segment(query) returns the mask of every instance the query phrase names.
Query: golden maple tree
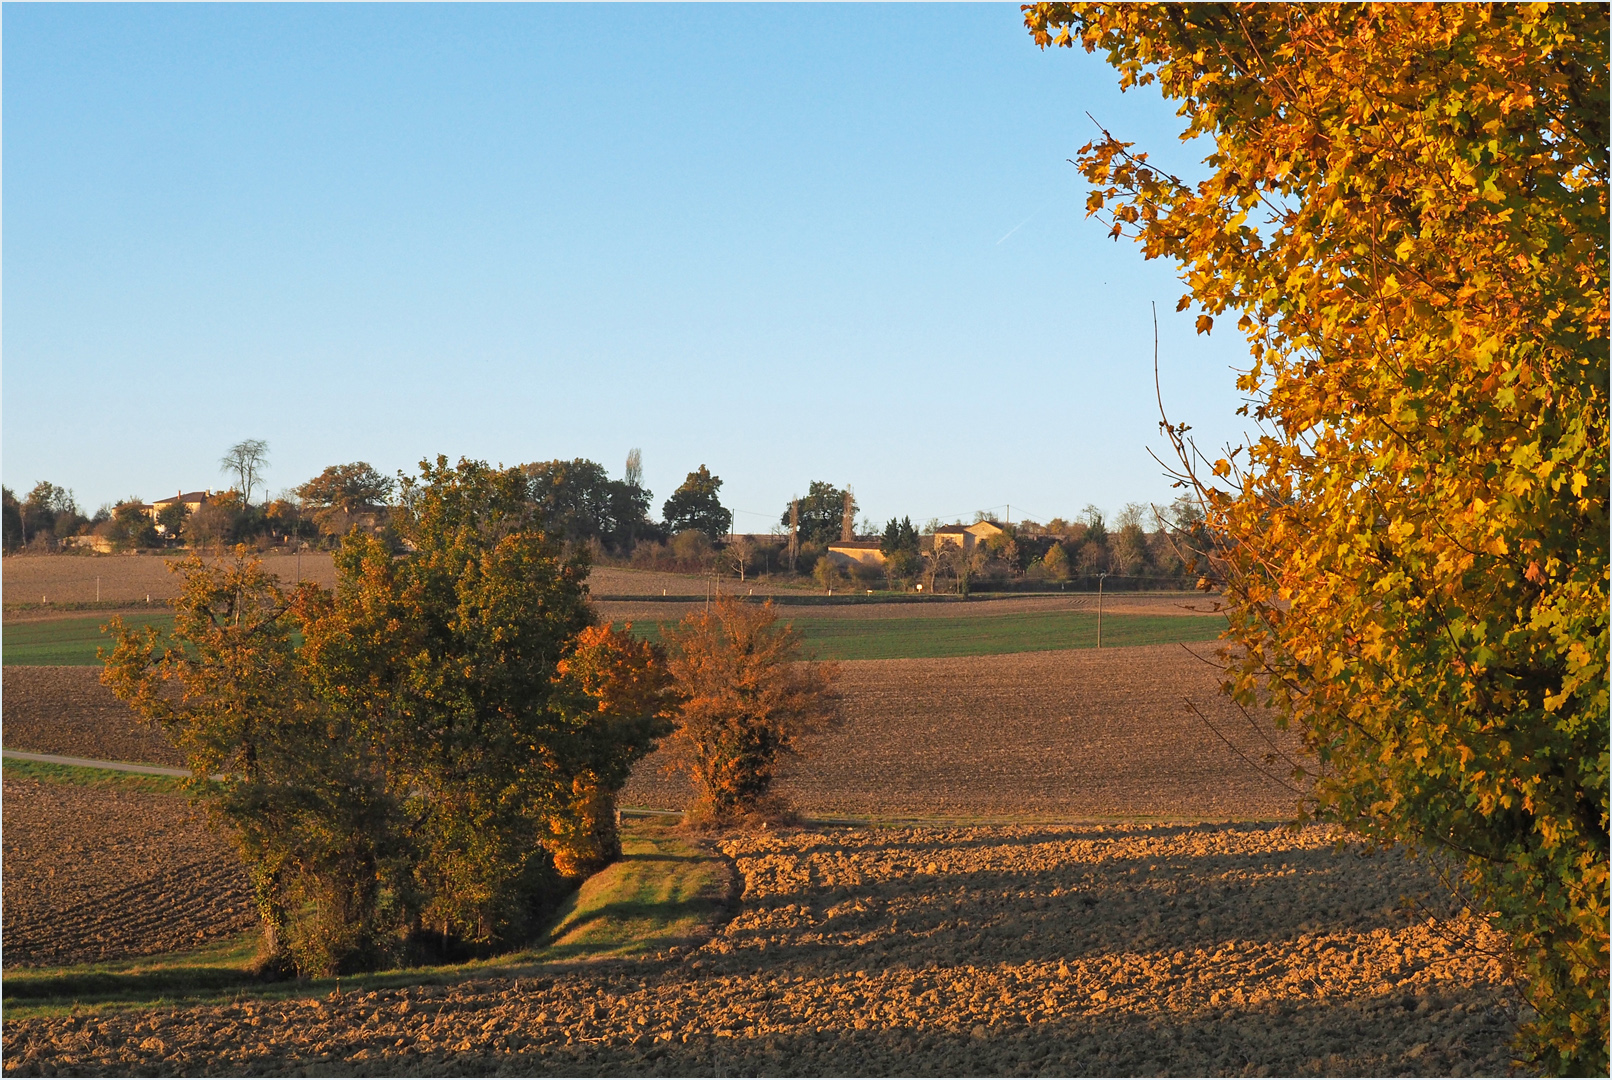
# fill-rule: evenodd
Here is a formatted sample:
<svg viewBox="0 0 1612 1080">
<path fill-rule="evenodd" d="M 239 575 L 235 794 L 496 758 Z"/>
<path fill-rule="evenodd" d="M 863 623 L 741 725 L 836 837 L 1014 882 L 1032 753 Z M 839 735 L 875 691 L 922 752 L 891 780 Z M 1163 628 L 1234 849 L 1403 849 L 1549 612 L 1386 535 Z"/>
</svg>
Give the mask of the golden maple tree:
<svg viewBox="0 0 1612 1080">
<path fill-rule="evenodd" d="M 1153 85 L 1179 104 L 1186 134 L 1210 147 L 1202 180 L 1186 183 L 1104 130 L 1077 161 L 1092 187 L 1087 209 L 1153 257 L 1177 261 L 1204 334 L 1224 315 L 1249 339 L 1252 363 L 1239 377 L 1258 436 L 1210 464 L 1198 487 L 1221 546 L 1213 569 L 1231 611 L 1227 688 L 1244 702 L 1265 701 L 1302 734 L 1319 771 L 1306 778 L 1310 811 L 1374 836 L 1455 853 L 1483 910 L 1512 940 L 1522 984 L 1537 1017 L 1522 1032 L 1528 1050 L 1548 1070 L 1606 1072 L 1608 1040 L 1608 493 L 1608 9 L 1598 5 L 1037 4 L 1024 7 L 1026 25 L 1040 46 L 1078 46 L 1107 58 L 1125 88 Z M 1180 424 L 1167 430 L 1189 463 L 1196 450 Z"/>
</svg>

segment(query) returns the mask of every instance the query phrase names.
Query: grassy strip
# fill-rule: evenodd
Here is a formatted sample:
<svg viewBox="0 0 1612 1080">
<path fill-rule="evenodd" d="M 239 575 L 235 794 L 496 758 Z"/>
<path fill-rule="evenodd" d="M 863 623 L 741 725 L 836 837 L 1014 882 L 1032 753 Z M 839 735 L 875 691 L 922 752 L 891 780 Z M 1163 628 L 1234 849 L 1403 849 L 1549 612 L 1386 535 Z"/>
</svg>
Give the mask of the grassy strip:
<svg viewBox="0 0 1612 1080">
<path fill-rule="evenodd" d="M 1097 616 L 1093 611 L 1059 611 L 994 615 L 968 615 L 915 618 L 898 617 L 865 619 L 815 615 L 783 616 L 803 633 L 808 653 L 820 659 L 940 658 L 1096 647 Z M 97 665 L 96 647 L 111 645 L 99 618 L 73 618 L 3 626 L 4 663 L 8 665 Z M 1198 616 L 1115 614 L 1103 618 L 1103 646 L 1119 647 L 1213 640 L 1225 626 L 1220 620 Z M 634 631 L 651 640 L 661 641 L 671 624 L 638 623 Z M 131 616 L 128 621 L 172 629 L 171 613 Z"/>
<path fill-rule="evenodd" d="M 184 778 L 127 772 L 43 762 L 37 762 L 8 757 L 3 760 L 3 770 L 7 777 L 100 788 L 111 788 L 161 794 L 182 794 Z"/>
<path fill-rule="evenodd" d="M 784 615 L 784 619 L 802 632 L 806 651 L 815 658 L 844 660 L 959 657 L 1097 647 L 1097 614 L 1086 611 L 920 618 L 859 619 Z M 1104 615 L 1103 622 L 1103 647 L 1123 647 L 1214 640 L 1225 627 L 1221 620 L 1199 616 Z M 634 624 L 635 633 L 660 642 L 673 624 Z"/>
<path fill-rule="evenodd" d="M 733 887 L 727 863 L 667 826 L 630 822 L 623 829 L 624 858 L 588 880 L 564 906 L 542 944 L 484 960 L 325 979 L 261 982 L 250 973 L 260 944 L 256 932 L 199 950 L 111 963 L 6 971 L 3 982 L 3 1016 L 8 1020 L 37 1015 L 193 1004 L 220 1004 L 243 999 L 319 998 L 331 994 L 422 984 L 438 985 L 476 978 L 527 976 L 552 965 L 655 956 L 674 945 L 689 945 L 707 936 L 724 916 Z"/>
<path fill-rule="evenodd" d="M 112 639 L 99 629 L 109 621 L 109 617 L 79 617 L 54 620 L 6 624 L 0 628 L 0 651 L 5 665 L 62 665 L 85 666 L 98 664 L 97 647 L 111 648 Z M 173 629 L 173 615 L 168 610 L 149 614 L 124 615 L 128 625 L 153 625 L 165 631 Z"/>
</svg>

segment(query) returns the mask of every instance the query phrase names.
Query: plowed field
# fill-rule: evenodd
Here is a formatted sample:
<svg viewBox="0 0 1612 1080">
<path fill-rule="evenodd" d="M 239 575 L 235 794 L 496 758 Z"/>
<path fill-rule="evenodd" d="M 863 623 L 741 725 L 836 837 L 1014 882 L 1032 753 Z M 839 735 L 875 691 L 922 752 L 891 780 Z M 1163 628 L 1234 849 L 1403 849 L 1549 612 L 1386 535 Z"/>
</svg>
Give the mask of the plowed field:
<svg viewBox="0 0 1612 1080">
<path fill-rule="evenodd" d="M 256 916 L 247 879 L 238 859 L 206 824 L 201 813 L 179 796 L 13 778 L 4 778 L 3 907 L 4 961 L 7 968 L 101 961 L 191 948 L 253 927 Z"/>
<path fill-rule="evenodd" d="M 176 552 L 172 555 L 25 555 L 6 557 L 0 565 L 7 604 L 70 603 L 144 603 L 148 596 L 158 601 L 178 594 L 179 578 L 168 570 L 168 563 L 189 553 Z M 704 596 L 710 579 L 693 575 L 672 574 L 598 566 L 589 579 L 594 596 Z M 332 587 L 336 578 L 331 554 L 305 551 L 301 556 L 276 551 L 262 555 L 264 567 L 289 583 L 301 579 Z M 725 591 L 753 591 L 758 596 L 778 592 L 795 593 L 801 591 L 746 582 L 740 590 L 738 582 L 724 583 Z"/>
<path fill-rule="evenodd" d="M 538 975 L 323 997 L 9 1021 L 3 1048 L 8 1076 L 181 1073 L 467 1075 L 1301 1075 L 1498 1075 L 1507 1071 L 1505 1040 L 1516 1019 L 1494 963 L 1464 942 L 1473 929 L 1452 917 L 1410 920 L 1398 913 L 1399 898 L 1427 890 L 1425 875 L 1401 857 L 1339 851 L 1322 832 L 1223 826 L 1179 828 L 991 828 L 860 830 L 745 835 L 723 843 L 743 877 L 743 900 L 737 916 L 708 944 L 691 952 Z"/>
<path fill-rule="evenodd" d="M 787 763 L 779 788 L 811 816 L 1003 818 L 1064 821 L 1109 817 L 1184 819 L 1286 818 L 1293 814 L 1294 796 L 1281 785 L 1282 768 L 1263 761 L 1275 749 L 1292 752 L 1292 739 L 1251 720 L 1217 695 L 1214 669 L 1176 645 L 1117 650 L 1083 650 L 937 660 L 853 661 L 841 665 L 846 721 L 840 729 L 809 741 L 804 758 Z M 7 748 L 99 758 L 183 765 L 161 734 L 145 728 L 100 685 L 93 667 L 6 667 L 3 740 Z M 684 780 L 664 774 L 664 753 L 641 762 L 622 797 L 627 805 L 672 809 L 686 805 L 690 792 Z"/>
<path fill-rule="evenodd" d="M 0 726 L 6 748 L 100 759 L 184 766 L 181 756 L 163 734 L 139 723 L 133 713 L 99 682 L 100 668 L 77 666 L 5 667 L 4 672 L 3 722 Z"/>
<path fill-rule="evenodd" d="M 1271 730 L 1268 720 L 1249 717 L 1218 695 L 1215 668 L 1177 645 L 1140 648 L 1031 653 L 937 660 L 849 661 L 841 664 L 846 723 L 839 730 L 808 742 L 805 757 L 788 764 L 779 788 L 810 815 L 995 817 L 1065 821 L 1113 816 L 1173 819 L 1286 818 L 1294 816 L 1296 797 L 1279 782 L 1288 766 L 1265 764 L 1267 753 L 1296 754 L 1292 738 Z M 684 806 L 690 791 L 680 778 L 665 776 L 663 753 L 641 762 L 623 796 L 630 805 L 671 808 Z"/>
</svg>

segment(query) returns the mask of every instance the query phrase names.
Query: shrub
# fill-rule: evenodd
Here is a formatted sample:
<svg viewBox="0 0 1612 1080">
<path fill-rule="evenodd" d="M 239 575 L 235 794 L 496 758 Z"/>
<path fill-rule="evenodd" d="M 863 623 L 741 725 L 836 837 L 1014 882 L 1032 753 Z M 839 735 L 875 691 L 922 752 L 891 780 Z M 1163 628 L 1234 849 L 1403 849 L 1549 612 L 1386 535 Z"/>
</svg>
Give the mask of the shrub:
<svg viewBox="0 0 1612 1080">
<path fill-rule="evenodd" d="M 677 763 L 693 779 L 698 793 L 689 813 L 693 818 L 727 823 L 776 804 L 770 792 L 779 755 L 797 752 L 800 739 L 838 720 L 838 700 L 831 689 L 838 670 L 833 665 L 800 661 L 800 634 L 787 626 L 779 626 L 773 604 L 749 604 L 723 597 L 708 611 L 689 613 L 672 633 L 667 664 L 681 701 L 672 745 Z"/>
</svg>

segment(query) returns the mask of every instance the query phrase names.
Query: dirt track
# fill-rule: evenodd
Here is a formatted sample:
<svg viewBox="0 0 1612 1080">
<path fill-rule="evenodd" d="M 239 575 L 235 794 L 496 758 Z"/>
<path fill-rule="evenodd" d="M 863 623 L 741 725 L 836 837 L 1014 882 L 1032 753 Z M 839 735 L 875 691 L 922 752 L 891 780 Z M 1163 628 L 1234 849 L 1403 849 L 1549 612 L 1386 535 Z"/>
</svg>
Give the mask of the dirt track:
<svg viewBox="0 0 1612 1080">
<path fill-rule="evenodd" d="M 744 876 L 743 907 L 716 939 L 691 953 L 556 974 L 295 1000 L 7 1022 L 4 1069 L 8 1075 L 179 1073 L 469 1075 L 1149 1075 L 1397 1075 L 1504 1074 L 1513 1007 L 1492 961 L 1458 942 L 1470 928 L 1453 918 L 1411 922 L 1396 911 L 1400 896 L 1424 893 L 1427 879 L 1402 857 L 1336 851 L 1325 834 L 1245 827 L 1036 829 L 1020 828 L 807 831 L 737 837 L 722 845 Z"/>
<path fill-rule="evenodd" d="M 101 961 L 190 948 L 252 928 L 256 919 L 249 884 L 236 856 L 204 822 L 202 813 L 179 797 L 8 777 L 4 778 L 4 959 L 6 968 Z"/>
</svg>

